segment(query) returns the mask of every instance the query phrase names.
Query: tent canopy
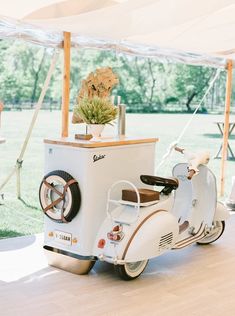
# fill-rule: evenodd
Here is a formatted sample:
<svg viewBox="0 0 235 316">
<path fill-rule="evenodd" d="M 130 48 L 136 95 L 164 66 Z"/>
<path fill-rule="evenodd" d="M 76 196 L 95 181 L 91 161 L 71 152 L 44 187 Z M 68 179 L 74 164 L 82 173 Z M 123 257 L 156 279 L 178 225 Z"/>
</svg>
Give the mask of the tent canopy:
<svg viewBox="0 0 235 316">
<path fill-rule="evenodd" d="M 46 46 L 56 46 L 61 43 L 63 31 L 72 32 L 72 44 L 89 47 L 108 48 L 144 56 L 166 56 L 181 59 L 189 63 L 200 63 L 218 67 L 225 64 L 225 59 L 232 59 L 235 52 L 235 5 L 234 0 L 117 0 L 69 0 L 65 1 L 59 0 L 23 0 L 19 1 L 9 0 L 0 0 L 0 13 L 1 17 L 0 28 L 0 36 L 18 37 L 37 42 Z"/>
<path fill-rule="evenodd" d="M 70 66 L 70 37 L 66 31 L 72 34 L 72 46 L 94 47 L 104 49 L 115 49 L 121 52 L 149 57 L 168 58 L 190 64 L 197 64 L 227 68 L 227 83 L 225 109 L 225 116 L 221 168 L 221 195 L 223 195 L 224 187 L 224 171 L 227 154 L 229 127 L 229 117 L 232 82 L 232 70 L 235 51 L 235 5 L 234 0 L 120 0 L 25 0 L 18 1 L 11 0 L 0 0 L 0 37 L 20 38 L 47 46 L 58 47 L 64 38 L 64 75 L 62 113 L 62 137 L 68 137 L 69 82 Z M 43 99 L 38 102 L 38 109 Z"/>
</svg>

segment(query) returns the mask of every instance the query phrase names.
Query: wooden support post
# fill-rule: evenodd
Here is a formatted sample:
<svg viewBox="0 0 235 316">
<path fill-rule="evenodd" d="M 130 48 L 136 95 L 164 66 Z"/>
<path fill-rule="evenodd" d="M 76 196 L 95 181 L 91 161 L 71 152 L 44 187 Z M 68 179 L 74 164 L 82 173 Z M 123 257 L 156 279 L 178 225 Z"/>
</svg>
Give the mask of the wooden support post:
<svg viewBox="0 0 235 316">
<path fill-rule="evenodd" d="M 68 137 L 68 130 L 69 114 L 70 94 L 70 59 L 71 39 L 71 33 L 69 32 L 64 32 L 64 40 L 63 44 L 64 56 L 64 63 L 63 80 L 63 84 L 62 105 L 62 129 L 61 136 L 64 137 Z"/>
<path fill-rule="evenodd" d="M 230 59 L 227 63 L 227 71 L 226 90 L 225 107 L 224 116 L 224 120 L 223 141 L 222 149 L 221 170 L 221 178 L 220 195 L 222 196 L 224 195 L 225 177 L 225 165 L 227 158 L 228 141 L 229 131 L 229 126 L 230 106 L 231 102 L 232 84 L 232 77 L 233 63 Z"/>
<path fill-rule="evenodd" d="M 20 199 L 21 199 L 21 167 L 16 166 L 16 182 L 17 198 Z"/>
</svg>

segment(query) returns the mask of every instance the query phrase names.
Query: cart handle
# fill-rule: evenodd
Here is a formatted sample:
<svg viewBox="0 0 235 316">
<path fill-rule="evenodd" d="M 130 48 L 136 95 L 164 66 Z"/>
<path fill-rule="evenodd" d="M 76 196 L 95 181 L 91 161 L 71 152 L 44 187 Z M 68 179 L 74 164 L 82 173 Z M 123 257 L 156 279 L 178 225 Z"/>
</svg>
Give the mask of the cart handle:
<svg viewBox="0 0 235 316">
<path fill-rule="evenodd" d="M 175 147 L 175 151 L 177 151 L 183 154 L 184 149 L 179 147 Z"/>
<path fill-rule="evenodd" d="M 189 168 L 188 173 L 187 179 L 189 180 L 193 179 L 191 178 L 198 172 L 194 169 L 190 169 Z M 175 146 L 175 151 L 180 152 L 182 154 L 184 154 L 184 150 L 186 150 L 184 148 L 176 147 Z"/>
<path fill-rule="evenodd" d="M 188 171 L 188 174 L 187 179 L 190 180 L 191 180 L 194 175 L 195 175 L 196 171 L 193 169 L 192 169 Z"/>
<path fill-rule="evenodd" d="M 108 216 L 112 218 L 111 212 L 109 211 L 109 207 L 111 203 L 120 205 L 120 203 L 118 200 L 114 200 L 110 198 L 111 193 L 114 188 L 115 187 L 120 184 L 123 183 L 130 185 L 135 191 L 137 196 L 137 202 L 135 206 L 134 206 L 136 209 L 136 218 L 134 221 L 130 222 L 127 223 L 129 224 L 133 223 L 139 218 L 140 212 L 140 195 L 137 188 L 132 182 L 125 180 L 119 180 L 115 182 L 111 185 L 111 186 L 108 191 L 107 197 L 107 202 L 106 211 Z"/>
</svg>

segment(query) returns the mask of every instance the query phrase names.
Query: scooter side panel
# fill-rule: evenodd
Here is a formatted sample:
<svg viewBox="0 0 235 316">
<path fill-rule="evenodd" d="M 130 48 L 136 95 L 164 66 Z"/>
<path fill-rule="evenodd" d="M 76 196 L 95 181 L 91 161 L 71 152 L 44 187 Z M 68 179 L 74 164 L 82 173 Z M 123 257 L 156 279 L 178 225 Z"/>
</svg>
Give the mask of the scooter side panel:
<svg viewBox="0 0 235 316">
<path fill-rule="evenodd" d="M 160 201 L 156 204 L 151 206 L 145 207 L 141 207 L 140 214 L 139 218 L 135 222 L 136 215 L 132 206 L 132 213 L 129 206 L 123 205 L 116 208 L 112 211 L 112 220 L 110 217 L 106 217 L 97 234 L 93 250 L 93 255 L 99 257 L 103 257 L 105 261 L 112 262 L 116 260 L 123 260 L 123 255 L 127 246 L 130 241 L 134 233 L 136 234 L 141 228 L 146 227 L 147 220 L 156 222 L 155 216 L 150 215 L 159 215 L 163 212 L 165 217 L 169 216 L 173 222 L 177 224 L 177 235 L 179 231 L 177 220 L 173 216 L 167 212 L 161 210 L 167 210 L 171 208 L 173 204 L 173 195 L 170 195 L 166 200 Z M 133 223 L 131 224 L 122 224 L 123 234 L 123 239 L 118 242 L 114 242 L 108 239 L 107 236 L 114 226 L 118 225 L 121 221 Z M 158 226 L 154 226 L 152 229 L 152 233 L 155 235 L 158 231 Z M 143 249 L 139 249 L 137 254 L 138 260 L 141 253 Z M 149 258 L 155 256 L 155 252 L 151 253 Z M 100 248 L 100 243 L 101 239 L 103 244 Z M 142 238 L 148 240 L 144 235 Z M 155 244 L 155 238 L 154 240 L 154 246 Z M 160 221 L 158 224 L 161 225 Z M 173 221 L 172 216 L 174 219 Z"/>
<path fill-rule="evenodd" d="M 147 259 L 155 257 L 172 248 L 175 243 L 179 233 L 179 229 L 177 221 L 175 217 L 171 214 L 166 211 L 159 210 L 151 214 L 141 222 L 137 228 L 133 233 L 131 237 L 131 242 L 127 244 L 123 254 L 123 259 L 126 262 L 133 262 Z"/>
</svg>

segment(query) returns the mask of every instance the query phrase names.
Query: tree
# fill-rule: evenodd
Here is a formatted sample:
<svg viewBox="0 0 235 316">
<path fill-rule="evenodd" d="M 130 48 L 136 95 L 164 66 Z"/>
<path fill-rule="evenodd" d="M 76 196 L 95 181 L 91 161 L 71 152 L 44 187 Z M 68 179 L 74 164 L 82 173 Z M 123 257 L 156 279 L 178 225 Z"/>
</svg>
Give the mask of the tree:
<svg viewBox="0 0 235 316">
<path fill-rule="evenodd" d="M 212 78 L 215 74 L 216 70 L 212 68 L 197 66 L 191 66 L 180 64 L 176 69 L 176 75 L 178 79 L 176 80 L 175 87 L 176 97 L 179 99 L 185 99 L 185 104 L 188 111 L 191 112 L 192 110 L 191 104 L 194 99 L 198 100 L 202 97 Z"/>
<path fill-rule="evenodd" d="M 183 105 L 189 111 L 193 111 L 193 104 L 199 102 L 205 91 L 216 70 L 212 68 L 170 63 L 162 63 L 155 59 L 149 59 L 121 54 L 114 51 L 105 51 L 86 49 L 72 49 L 71 60 L 71 108 L 75 104 L 77 95 L 82 81 L 89 73 L 97 68 L 110 66 L 119 75 L 119 85 L 113 89 L 113 94 L 121 96 L 122 103 L 128 105 L 129 110 L 133 112 L 153 112 L 167 110 L 171 103 L 175 105 L 181 110 Z M 18 106 L 26 102 L 33 105 L 38 98 L 50 64 L 51 56 L 51 50 L 40 46 L 18 41 L 8 40 L 0 40 L 0 98 L 7 104 L 18 104 Z M 45 103 L 54 104 L 59 108 L 61 104 L 62 84 L 62 55 L 57 64 L 48 90 L 45 97 Z M 213 104 L 218 104 L 223 106 L 224 102 L 225 80 L 225 75 L 222 73 L 207 99 L 207 108 L 213 108 Z M 235 88 L 233 92 L 235 97 Z"/>
</svg>

